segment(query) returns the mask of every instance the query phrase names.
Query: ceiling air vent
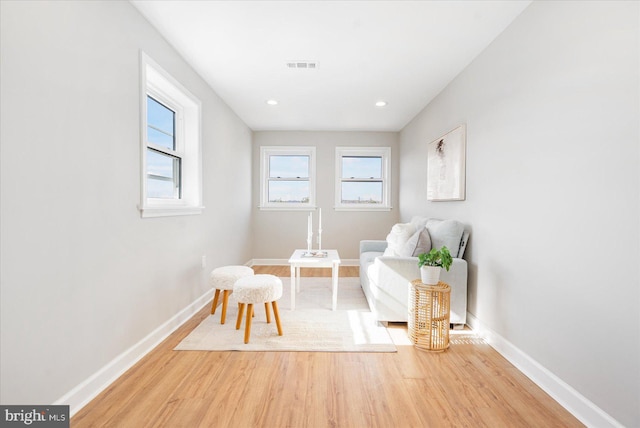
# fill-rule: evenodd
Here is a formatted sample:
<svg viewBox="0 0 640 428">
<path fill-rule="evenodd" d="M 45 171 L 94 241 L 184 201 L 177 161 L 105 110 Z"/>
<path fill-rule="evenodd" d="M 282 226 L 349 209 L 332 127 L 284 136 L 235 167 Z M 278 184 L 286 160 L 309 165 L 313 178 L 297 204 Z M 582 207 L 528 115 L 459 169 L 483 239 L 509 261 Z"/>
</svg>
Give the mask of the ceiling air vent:
<svg viewBox="0 0 640 428">
<path fill-rule="evenodd" d="M 316 69 L 320 66 L 319 65 L 317 61 L 287 61 L 286 64 L 287 68 L 292 69 Z"/>
</svg>

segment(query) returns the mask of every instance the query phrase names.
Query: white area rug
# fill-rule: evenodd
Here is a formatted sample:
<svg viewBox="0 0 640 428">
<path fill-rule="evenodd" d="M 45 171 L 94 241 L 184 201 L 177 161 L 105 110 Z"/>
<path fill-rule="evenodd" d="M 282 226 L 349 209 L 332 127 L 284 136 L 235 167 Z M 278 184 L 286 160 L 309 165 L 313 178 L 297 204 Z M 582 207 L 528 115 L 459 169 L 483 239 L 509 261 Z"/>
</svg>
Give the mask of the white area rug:
<svg viewBox="0 0 640 428">
<path fill-rule="evenodd" d="M 198 326 L 174 349 L 176 350 L 225 351 L 280 351 L 353 352 L 396 352 L 396 348 L 386 328 L 373 319 L 359 282 L 359 278 L 339 278 L 337 311 L 331 311 L 331 278 L 312 278 L 302 277 L 300 291 L 296 296 L 296 311 L 290 311 L 290 278 L 282 278 L 284 288 L 283 295 L 278 304 L 283 331 L 283 336 L 278 336 L 273 313 L 271 323 L 267 324 L 263 305 L 256 305 L 251 330 L 250 342 L 244 345 L 244 318 L 239 331 L 235 329 L 238 307 L 232 293 L 229 299 L 226 321 L 224 325 L 220 325 L 221 306 L 216 310 L 216 314 L 208 317 Z"/>
</svg>

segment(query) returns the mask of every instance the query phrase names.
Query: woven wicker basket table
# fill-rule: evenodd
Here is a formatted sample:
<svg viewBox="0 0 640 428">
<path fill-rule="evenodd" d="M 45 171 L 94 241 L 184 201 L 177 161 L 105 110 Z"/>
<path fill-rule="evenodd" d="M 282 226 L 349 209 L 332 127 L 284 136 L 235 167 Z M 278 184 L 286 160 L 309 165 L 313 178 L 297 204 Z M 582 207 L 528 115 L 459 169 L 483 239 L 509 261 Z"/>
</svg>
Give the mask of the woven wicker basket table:
<svg viewBox="0 0 640 428">
<path fill-rule="evenodd" d="M 449 346 L 450 310 L 450 285 L 439 281 L 437 285 L 427 285 L 422 283 L 420 279 L 412 280 L 409 294 L 408 335 L 413 344 L 418 348 L 438 352 L 446 350 Z"/>
</svg>

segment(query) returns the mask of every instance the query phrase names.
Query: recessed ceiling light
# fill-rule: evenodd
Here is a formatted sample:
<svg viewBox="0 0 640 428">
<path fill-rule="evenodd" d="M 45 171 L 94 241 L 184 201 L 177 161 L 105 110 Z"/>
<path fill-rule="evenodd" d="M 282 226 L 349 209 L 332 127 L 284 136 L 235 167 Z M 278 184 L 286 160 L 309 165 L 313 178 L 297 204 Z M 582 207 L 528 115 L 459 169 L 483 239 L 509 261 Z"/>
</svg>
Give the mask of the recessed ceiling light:
<svg viewBox="0 0 640 428">
<path fill-rule="evenodd" d="M 375 104 L 376 107 L 385 107 L 387 104 L 387 102 L 385 101 L 377 101 Z"/>
<path fill-rule="evenodd" d="M 273 99 L 270 99 L 266 101 L 267 104 L 271 106 L 274 106 L 278 104 L 278 101 Z"/>
</svg>

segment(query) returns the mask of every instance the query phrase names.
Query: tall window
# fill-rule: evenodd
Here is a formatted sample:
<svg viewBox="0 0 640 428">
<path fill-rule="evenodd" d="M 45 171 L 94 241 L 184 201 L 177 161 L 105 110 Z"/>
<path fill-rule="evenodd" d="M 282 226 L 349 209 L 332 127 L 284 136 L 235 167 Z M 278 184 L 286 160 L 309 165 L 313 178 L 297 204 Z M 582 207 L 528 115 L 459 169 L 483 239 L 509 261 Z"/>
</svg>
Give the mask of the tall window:
<svg viewBox="0 0 640 428">
<path fill-rule="evenodd" d="M 141 212 L 143 217 L 191 214 L 197 214 L 202 211 L 201 158 L 200 127 L 201 102 L 145 54 L 141 53 L 142 92 L 141 96 L 142 126 L 141 131 L 142 149 Z"/>
<path fill-rule="evenodd" d="M 299 208 L 308 209 L 315 206 L 315 147 L 294 147 L 268 146 L 261 148 L 261 208 L 284 209 L 294 209 Z"/>
<path fill-rule="evenodd" d="M 365 210 L 390 210 L 390 148 L 386 147 L 358 148 L 336 147 L 336 209 Z"/>
</svg>

